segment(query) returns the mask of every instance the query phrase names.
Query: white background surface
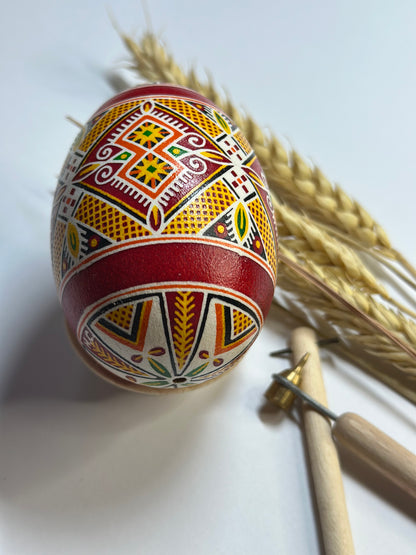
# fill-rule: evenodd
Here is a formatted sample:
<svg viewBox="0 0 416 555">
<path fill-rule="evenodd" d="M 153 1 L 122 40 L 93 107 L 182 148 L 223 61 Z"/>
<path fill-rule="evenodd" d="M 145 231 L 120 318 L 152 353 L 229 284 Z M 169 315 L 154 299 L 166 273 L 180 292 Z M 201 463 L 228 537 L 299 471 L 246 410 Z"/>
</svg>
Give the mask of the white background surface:
<svg viewBox="0 0 416 555">
<path fill-rule="evenodd" d="M 118 391 L 86 370 L 68 345 L 52 278 L 49 259 L 49 216 L 54 182 L 77 130 L 63 118 L 68 114 L 83 122 L 113 93 L 106 72 L 122 67 L 126 54 L 102 2 L 74 0 L 65 3 L 39 0 L 4 4 L 0 22 L 1 196 L 1 371 L 0 552 L 4 554 L 255 554 L 322 554 L 301 432 L 295 418 L 261 414 L 262 397 L 271 373 L 287 367 L 286 362 L 270 359 L 267 353 L 286 344 L 291 329 L 271 315 L 259 340 L 235 372 L 210 387 L 178 397 L 154 398 Z M 393 243 L 415 264 L 416 158 L 416 4 L 412 1 L 329 1 L 215 2 L 148 2 L 153 23 L 181 64 L 192 62 L 210 70 L 219 84 L 225 86 L 237 103 L 319 165 L 330 178 L 337 181 L 384 225 Z M 413 554 L 416 545 L 415 504 L 352 461 L 344 460 L 344 485 L 357 554 Z M 357 411 L 416 452 L 415 407 L 377 382 L 332 355 L 329 350 L 322 357 L 330 407 L 336 412 Z M 140 34 L 146 27 L 139 1 L 109 0 L 107 4 L 123 29 Z"/>
</svg>

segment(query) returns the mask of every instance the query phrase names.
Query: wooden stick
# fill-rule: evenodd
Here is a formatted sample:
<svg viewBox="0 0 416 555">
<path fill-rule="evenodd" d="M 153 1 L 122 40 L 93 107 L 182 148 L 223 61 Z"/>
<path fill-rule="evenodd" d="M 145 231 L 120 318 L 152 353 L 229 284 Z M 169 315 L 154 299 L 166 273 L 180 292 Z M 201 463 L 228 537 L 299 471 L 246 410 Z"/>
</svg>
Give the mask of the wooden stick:
<svg viewBox="0 0 416 555">
<path fill-rule="evenodd" d="M 324 546 L 326 555 L 350 555 L 355 553 L 346 505 L 340 467 L 337 450 L 332 438 L 330 421 L 303 403 L 303 414 L 305 433 L 313 482 L 321 527 Z M 326 394 L 320 366 L 320 362 L 316 336 L 313 330 L 309 328 L 303 327 L 294 330 L 291 337 L 291 346 L 293 353 L 293 363 L 296 364 L 307 351 L 311 354 L 304 367 L 302 378 L 302 389 L 322 404 L 327 407 Z"/>
<path fill-rule="evenodd" d="M 332 429 L 333 437 L 341 444 L 363 460 L 369 465 L 410 495 L 416 498 L 416 456 L 383 432 L 357 414 L 351 413 L 344 413 L 338 417 Z"/>
</svg>

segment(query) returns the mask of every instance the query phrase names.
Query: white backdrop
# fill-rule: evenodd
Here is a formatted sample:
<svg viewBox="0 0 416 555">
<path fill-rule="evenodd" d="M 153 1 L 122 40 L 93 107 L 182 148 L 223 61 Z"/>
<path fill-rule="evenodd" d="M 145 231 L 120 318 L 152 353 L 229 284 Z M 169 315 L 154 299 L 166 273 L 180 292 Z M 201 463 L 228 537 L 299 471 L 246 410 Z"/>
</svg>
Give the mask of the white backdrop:
<svg viewBox="0 0 416 555">
<path fill-rule="evenodd" d="M 6 554 L 228 554 L 314 554 L 322 552 L 301 433 L 295 418 L 262 414 L 262 396 L 272 372 L 283 370 L 287 363 L 268 358 L 268 352 L 286 344 L 291 329 L 271 315 L 260 338 L 235 372 L 212 386 L 174 398 L 154 398 L 118 391 L 86 370 L 68 345 L 52 278 L 49 259 L 49 214 L 56 177 L 77 130 L 65 118 L 66 113 L 83 122 L 112 94 L 107 72 L 124 66 L 126 53 L 102 1 L 74 0 L 66 2 L 15 1 L 4 6 L 0 23 L 1 195 L 1 369 L 0 552 Z M 412 1 L 324 1 L 227 2 L 212 0 L 208 3 L 177 1 L 148 2 L 153 25 L 182 64 L 194 63 L 209 70 L 235 101 L 337 181 L 384 225 L 394 245 L 416 264 L 414 240 L 416 195 L 416 64 L 416 4 Z M 346 496 L 357 553 L 412 554 L 416 544 L 415 503 L 350 460 L 343 460 Z M 328 352 L 322 354 L 330 407 L 336 412 L 357 411 L 416 452 L 415 406 Z M 139 34 L 147 27 L 139 1 L 109 0 L 107 5 L 123 30 Z"/>
</svg>

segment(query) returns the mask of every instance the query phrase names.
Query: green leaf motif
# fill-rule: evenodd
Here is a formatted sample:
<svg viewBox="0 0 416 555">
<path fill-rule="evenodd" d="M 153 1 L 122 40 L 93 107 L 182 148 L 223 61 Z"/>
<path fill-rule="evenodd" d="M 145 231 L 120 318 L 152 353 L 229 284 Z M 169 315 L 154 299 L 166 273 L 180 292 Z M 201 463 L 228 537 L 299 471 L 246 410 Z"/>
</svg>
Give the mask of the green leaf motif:
<svg viewBox="0 0 416 555">
<path fill-rule="evenodd" d="M 193 377 L 199 374 L 208 366 L 208 362 L 205 363 L 192 370 L 186 374 L 186 376 Z"/>
<path fill-rule="evenodd" d="M 218 112 L 214 111 L 214 115 L 217 121 L 222 128 L 223 128 L 226 133 L 231 133 L 231 130 L 228 124 L 225 120 Z"/>
<path fill-rule="evenodd" d="M 159 362 L 149 357 L 148 356 L 148 360 L 151 366 L 155 371 L 163 376 L 168 377 L 170 377 L 170 374 L 166 367 L 165 367 Z"/>
<path fill-rule="evenodd" d="M 244 206 L 240 203 L 236 210 L 235 217 L 235 222 L 238 235 L 241 241 L 243 240 L 248 230 L 248 220 L 246 212 Z"/>
</svg>

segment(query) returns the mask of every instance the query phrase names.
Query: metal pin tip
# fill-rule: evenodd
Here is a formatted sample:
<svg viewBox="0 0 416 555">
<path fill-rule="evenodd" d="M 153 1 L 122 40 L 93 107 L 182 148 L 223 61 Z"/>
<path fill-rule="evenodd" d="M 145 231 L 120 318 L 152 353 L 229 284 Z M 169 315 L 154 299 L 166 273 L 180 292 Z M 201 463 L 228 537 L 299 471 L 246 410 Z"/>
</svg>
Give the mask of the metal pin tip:
<svg viewBox="0 0 416 555">
<path fill-rule="evenodd" d="M 266 399 L 273 404 L 284 410 L 289 410 L 291 407 L 296 397 L 295 393 L 274 379 L 265 393 Z M 302 375 L 302 371 L 310 355 L 309 353 L 305 353 L 305 354 L 295 367 L 292 369 L 285 370 L 278 375 L 283 376 L 288 381 L 296 386 L 300 384 Z"/>
<path fill-rule="evenodd" d="M 293 383 L 280 373 L 281 374 L 275 374 L 271 377 L 282 387 L 287 388 L 295 395 L 299 397 L 304 401 L 311 406 L 318 412 L 324 416 L 329 418 L 333 420 L 337 420 L 338 416 L 326 407 L 313 398 Z"/>
<path fill-rule="evenodd" d="M 322 339 L 317 341 L 317 345 L 320 347 L 340 342 L 340 339 L 337 337 L 331 337 L 333 338 L 328 338 Z M 292 353 L 292 349 L 290 348 L 285 348 L 269 353 L 269 356 L 274 357 L 282 357 L 284 356 Z"/>
</svg>

